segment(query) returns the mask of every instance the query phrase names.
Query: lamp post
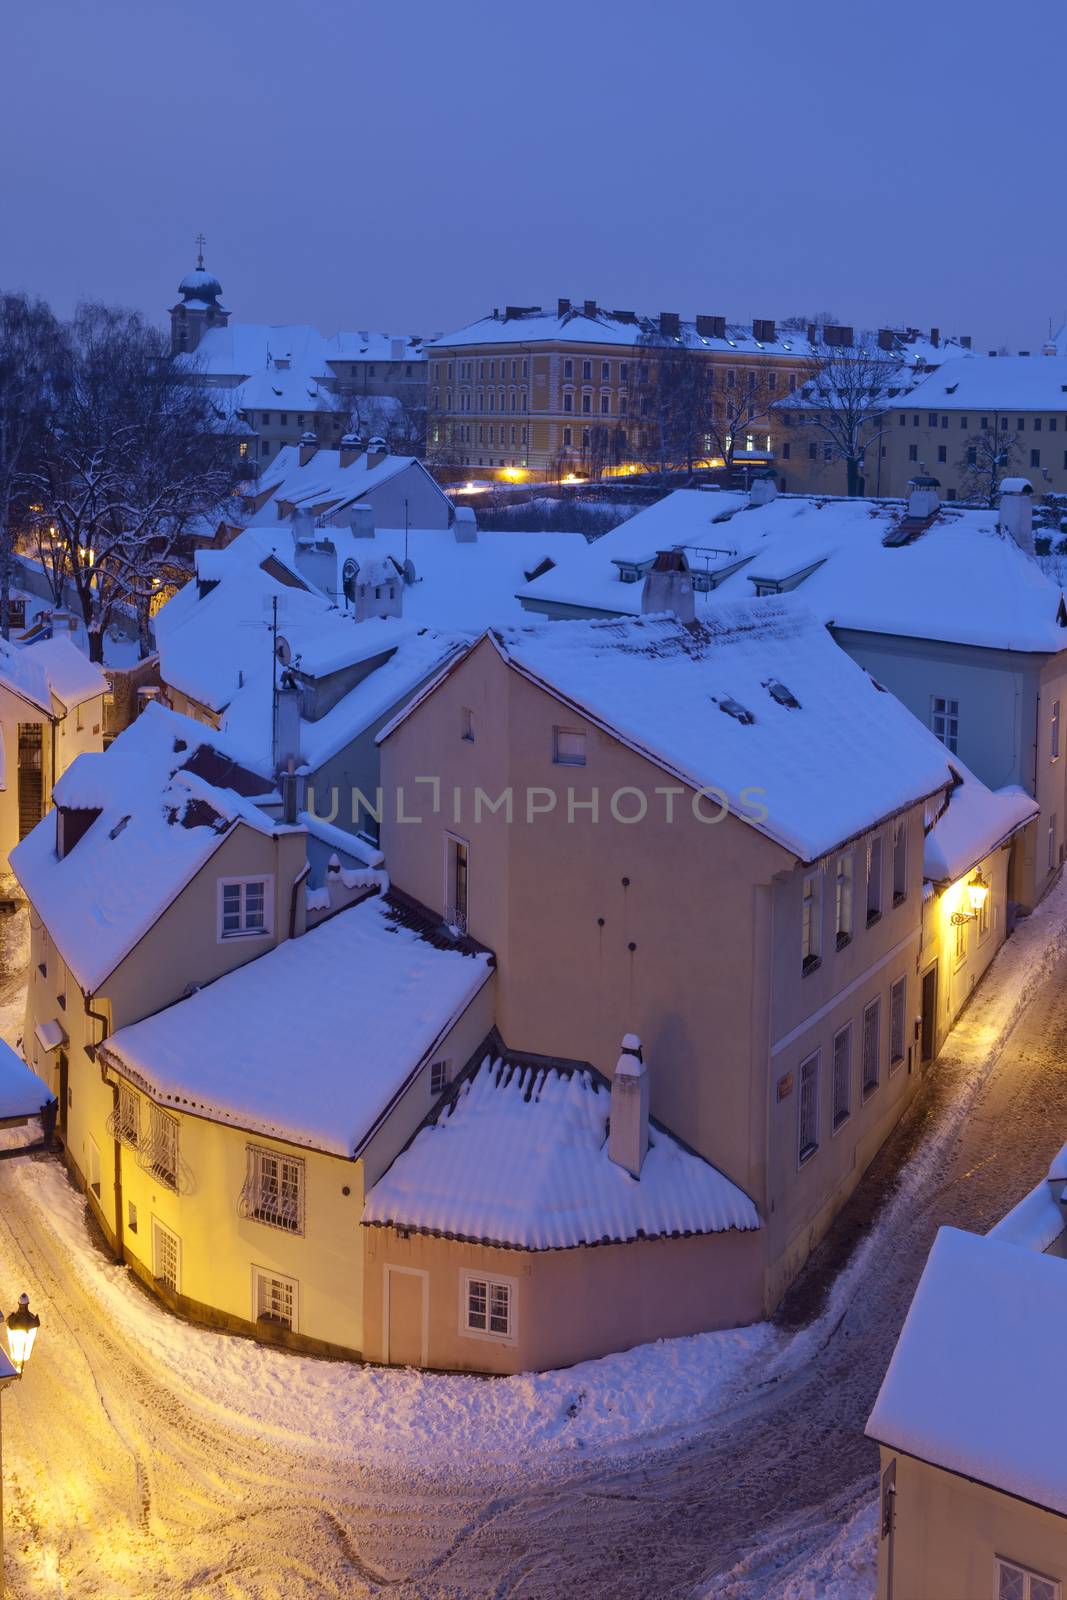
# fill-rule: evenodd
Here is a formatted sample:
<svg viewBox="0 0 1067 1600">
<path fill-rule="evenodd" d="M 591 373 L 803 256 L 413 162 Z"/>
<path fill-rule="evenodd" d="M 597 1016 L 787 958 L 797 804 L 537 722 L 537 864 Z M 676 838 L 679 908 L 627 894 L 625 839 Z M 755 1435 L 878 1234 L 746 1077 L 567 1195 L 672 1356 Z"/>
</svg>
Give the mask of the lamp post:
<svg viewBox="0 0 1067 1600">
<path fill-rule="evenodd" d="M 21 1293 L 17 1309 L 6 1317 L 6 1328 L 10 1359 L 0 1354 L 0 1393 L 12 1382 L 21 1377 L 26 1363 L 29 1359 L 40 1324 L 40 1318 L 30 1310 L 28 1294 Z M 3 1497 L 2 1448 L 0 1448 L 0 1600 L 6 1591 L 3 1569 Z M 0 1429 L 0 1446 L 2 1446 L 2 1429 Z"/>
<path fill-rule="evenodd" d="M 979 917 L 990 891 L 979 866 L 972 877 L 965 886 L 968 903 L 971 909 L 967 912 L 957 911 L 952 913 L 951 921 L 955 925 L 964 924 Z"/>
</svg>

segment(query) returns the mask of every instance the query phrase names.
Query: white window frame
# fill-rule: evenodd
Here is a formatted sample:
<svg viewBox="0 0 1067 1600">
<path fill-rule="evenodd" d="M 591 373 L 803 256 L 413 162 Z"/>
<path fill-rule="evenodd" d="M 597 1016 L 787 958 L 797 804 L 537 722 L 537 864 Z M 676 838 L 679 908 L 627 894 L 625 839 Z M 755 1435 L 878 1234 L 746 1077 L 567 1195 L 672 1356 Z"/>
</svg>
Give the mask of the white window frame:
<svg viewBox="0 0 1067 1600">
<path fill-rule="evenodd" d="M 802 876 L 802 919 L 801 935 L 802 957 L 802 974 L 808 974 L 821 964 L 822 904 L 822 876 L 818 869 Z"/>
<path fill-rule="evenodd" d="M 1014 1559 L 995 1556 L 996 1600 L 1003 1594 L 1002 1581 L 1005 1571 L 1023 1578 L 1023 1588 L 1021 1600 L 1061 1600 L 1062 1588 L 1059 1580 L 1048 1575 L 1029 1568 Z M 1034 1582 L 1046 1586 L 1045 1591 L 1034 1591 Z"/>
<path fill-rule="evenodd" d="M 820 1052 L 816 1050 L 806 1057 L 799 1065 L 797 1076 L 797 1159 L 798 1169 L 806 1164 L 819 1150 L 819 1104 Z M 809 1102 L 805 1102 L 805 1072 L 810 1069 L 811 1094 Z M 810 1109 L 811 1127 L 806 1130 L 805 1123 L 806 1109 Z M 810 1138 L 805 1140 L 805 1132 L 810 1132 Z"/>
<path fill-rule="evenodd" d="M 264 1146 L 248 1144 L 246 1148 L 246 1177 L 241 1210 L 245 1217 L 290 1235 L 299 1236 L 305 1233 L 306 1167 L 303 1158 Z M 295 1190 L 295 1200 L 284 1198 L 287 1190 Z"/>
<path fill-rule="evenodd" d="M 945 696 L 931 696 L 931 730 L 950 752 L 958 753 L 959 721 L 959 700 L 954 698 Z"/>
<path fill-rule="evenodd" d="M 518 1302 L 519 1282 L 517 1278 L 497 1273 L 470 1268 L 461 1270 L 459 1274 L 459 1333 L 464 1337 L 487 1340 L 495 1343 L 514 1344 L 518 1337 Z M 493 1285 L 507 1288 L 509 1296 L 509 1326 L 507 1334 L 469 1326 L 469 1286 L 472 1282 L 485 1283 L 487 1287 L 487 1322 Z"/>
<path fill-rule="evenodd" d="M 556 725 L 553 729 L 553 764 L 584 767 L 586 763 L 586 734 L 584 730 Z M 576 741 L 569 748 L 567 741 Z"/>
<path fill-rule="evenodd" d="M 888 1072 L 890 1077 L 904 1064 L 907 1054 L 907 976 L 905 973 L 891 985 L 889 1005 L 889 1059 Z M 899 1007 L 899 1040 L 895 1038 L 897 1015 L 895 1005 L 898 992 L 901 996 Z M 899 1042 L 899 1053 L 895 1053 L 895 1047 Z"/>
<path fill-rule="evenodd" d="M 274 912 L 274 874 L 260 874 L 238 877 L 219 878 L 217 892 L 217 943 L 224 944 L 236 939 L 269 937 L 273 934 Z M 245 926 L 247 890 L 250 885 L 262 885 L 264 894 L 263 916 L 264 926 L 251 928 Z M 225 890 L 234 887 L 241 888 L 240 903 L 241 927 L 235 930 L 224 931 L 224 906 Z"/>
<path fill-rule="evenodd" d="M 852 1025 L 850 1020 L 833 1034 L 831 1052 L 832 1080 L 831 1089 L 832 1095 L 831 1116 L 832 1120 L 831 1135 L 835 1135 L 850 1119 L 852 1114 L 853 1074 Z M 838 1087 L 841 1080 L 838 1071 L 838 1042 L 844 1038 L 847 1052 L 844 1079 L 845 1086 L 844 1109 L 839 1114 L 838 1105 Z"/>
<path fill-rule="evenodd" d="M 862 1014 L 861 1049 L 861 1095 L 864 1102 L 877 1091 L 881 1083 L 881 1014 L 882 998 L 879 994 L 864 1006 Z M 873 1012 L 876 1017 L 874 1063 L 874 1077 L 868 1077 L 868 1054 L 867 1047 L 868 1031 L 867 1018 Z"/>
<path fill-rule="evenodd" d="M 894 907 L 901 905 L 907 899 L 908 844 L 906 820 L 902 818 L 894 825 L 892 845 L 892 903 Z"/>
<path fill-rule="evenodd" d="M 252 1323 L 258 1326 L 262 1322 L 265 1326 L 278 1327 L 294 1333 L 299 1332 L 299 1282 L 285 1274 L 253 1264 L 251 1270 L 252 1279 L 251 1290 Z M 291 1295 L 292 1315 L 288 1324 L 279 1320 L 274 1320 L 261 1310 L 261 1286 L 274 1283 L 284 1285 Z"/>
<path fill-rule="evenodd" d="M 430 1095 L 435 1098 L 444 1093 L 451 1081 L 451 1062 L 447 1059 L 442 1058 L 430 1063 Z"/>
<path fill-rule="evenodd" d="M 835 871 L 835 940 L 837 949 L 845 948 L 854 935 L 855 895 L 855 876 L 854 853 L 850 851 L 838 856 Z"/>
<path fill-rule="evenodd" d="M 446 831 L 444 836 L 445 846 L 444 879 L 444 896 L 445 920 L 448 925 L 458 927 L 461 933 L 466 934 L 468 930 L 470 910 L 470 876 L 471 854 L 469 841 L 459 835 Z M 465 876 L 465 906 L 461 909 L 454 901 L 455 877 L 453 865 L 461 848 L 465 854 L 466 869 Z"/>
<path fill-rule="evenodd" d="M 180 1237 L 153 1215 L 152 1220 L 152 1271 L 155 1281 L 162 1284 L 176 1294 L 181 1293 L 182 1254 Z M 175 1268 L 173 1285 L 160 1271 L 161 1254 L 161 1245 L 165 1241 L 173 1246 Z"/>
</svg>

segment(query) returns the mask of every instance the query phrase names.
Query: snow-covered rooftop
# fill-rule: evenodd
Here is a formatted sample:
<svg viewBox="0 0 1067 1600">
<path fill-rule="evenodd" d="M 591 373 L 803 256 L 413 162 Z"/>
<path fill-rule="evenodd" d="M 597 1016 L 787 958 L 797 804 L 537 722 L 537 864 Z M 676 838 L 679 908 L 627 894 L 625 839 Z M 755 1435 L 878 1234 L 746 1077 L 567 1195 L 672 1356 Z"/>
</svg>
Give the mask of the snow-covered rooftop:
<svg viewBox="0 0 1067 1600">
<path fill-rule="evenodd" d="M 51 1090 L 13 1049 L 4 1041 L 0 1039 L 0 1123 L 37 1115 L 46 1104 L 55 1098 Z"/>
<path fill-rule="evenodd" d="M 425 479 L 425 484 L 439 495 L 443 511 L 448 509 L 449 501 L 420 461 L 413 457 L 389 454 L 372 465 L 367 451 L 342 466 L 340 449 L 319 448 L 304 466 L 300 466 L 300 446 L 285 446 L 279 451 L 268 469 L 261 474 L 256 486 L 257 495 L 270 491 L 270 502 L 276 518 L 280 506 L 302 506 L 333 515 L 359 501 L 399 475 L 412 472 Z M 263 520 L 262 507 L 256 519 Z"/>
<path fill-rule="evenodd" d="M 51 811 L 11 853 L 12 869 L 81 988 L 92 993 L 144 934 L 219 845 L 224 834 L 239 820 L 267 833 L 275 826 L 246 793 L 256 787 L 255 775 L 233 770 L 223 751 L 219 762 L 209 758 L 220 751 L 217 736 L 200 724 L 152 704 L 118 737 L 106 752 L 81 755 L 61 777 L 53 789 L 56 806 L 100 813 L 62 860 L 56 853 L 56 814 Z"/>
<path fill-rule="evenodd" d="M 946 749 L 892 696 L 877 689 L 868 675 L 835 644 L 823 625 L 800 608 L 776 599 L 710 607 L 698 623 L 686 627 L 670 614 L 612 621 L 554 622 L 527 629 L 510 628 L 491 636 L 513 666 L 695 788 L 714 787 L 728 796 L 732 810 L 805 861 L 816 859 L 840 843 L 943 787 L 952 779 Z M 785 688 L 797 704 L 782 703 L 770 687 Z"/>
<path fill-rule="evenodd" d="M 754 506 L 745 493 L 677 490 L 584 548 L 567 552 L 550 572 L 521 587 L 519 597 L 531 603 L 554 603 L 611 613 L 640 614 L 643 582 L 623 582 L 619 564 L 649 566 L 660 549 L 683 549 L 694 574 L 708 573 L 716 586 L 710 595 L 697 593 L 697 611 L 728 599 L 754 595 L 758 579 L 783 584 L 801 576 L 795 588 L 804 605 L 834 627 L 1006 649 L 1053 653 L 1067 647 L 1067 630 L 1060 624 L 1062 592 L 1009 535 L 999 530 L 997 511 L 945 506 L 914 541 L 895 548 L 882 543 L 903 522 L 907 509 L 902 501 L 785 495 Z"/>
<path fill-rule="evenodd" d="M 1067 407 L 1067 354 L 1051 356 L 975 356 L 947 361 L 936 371 L 921 379 L 909 390 L 891 403 L 896 409 L 919 412 L 949 409 L 982 412 L 991 417 L 996 413 L 1038 411 L 1062 414 Z M 976 415 L 971 425 L 974 432 L 980 430 L 981 417 Z"/>
<path fill-rule="evenodd" d="M 0 683 L 37 708 L 50 715 L 58 709 L 60 714 L 95 696 L 103 695 L 109 689 L 106 677 L 68 637 L 60 635 L 24 645 L 13 644 L 0 638 Z"/>
<path fill-rule="evenodd" d="M 228 379 L 235 384 L 262 374 L 279 377 L 292 373 L 307 381 L 331 378 L 330 362 L 385 361 L 399 359 L 409 363 L 423 359 L 422 343 L 412 336 L 382 334 L 369 331 L 341 332 L 326 337 L 310 324 L 272 325 L 231 321 L 226 326 L 210 328 L 204 332 L 195 352 L 184 358 L 192 370 L 215 382 Z"/>
<path fill-rule="evenodd" d="M 424 1128 L 368 1193 L 363 1218 L 366 1223 L 391 1224 L 478 1242 L 537 1250 L 647 1238 L 760 1227 L 754 1203 L 717 1169 L 682 1147 L 669 1133 L 653 1126 L 639 1181 L 608 1158 L 606 1133 L 611 1093 L 587 1072 L 521 1067 L 488 1057 L 434 1123 Z"/>
<path fill-rule="evenodd" d="M 429 1051 L 491 975 L 490 958 L 484 953 L 465 954 L 430 940 L 392 902 L 375 895 L 302 936 L 286 942 L 159 1014 L 120 1030 L 107 1040 L 106 1051 L 119 1070 L 137 1078 L 161 1103 L 173 1102 L 201 1115 L 342 1156 L 352 1157 Z"/>
<path fill-rule="evenodd" d="M 975 1236 L 944 1226 L 938 1232 L 866 1428 L 868 1436 L 925 1461 L 1067 1516 L 1063 1413 L 1057 1398 L 1063 1391 L 1063 1329 L 1067 1313 L 1067 1261 L 994 1238 Z"/>
<path fill-rule="evenodd" d="M 1039 814 L 1039 805 L 1021 789 L 1012 787 L 997 791 L 990 790 L 954 756 L 953 765 L 962 782 L 952 789 L 946 810 L 927 834 L 924 843 L 924 876 L 934 882 L 942 884 L 957 881 L 1020 828 Z"/>
</svg>

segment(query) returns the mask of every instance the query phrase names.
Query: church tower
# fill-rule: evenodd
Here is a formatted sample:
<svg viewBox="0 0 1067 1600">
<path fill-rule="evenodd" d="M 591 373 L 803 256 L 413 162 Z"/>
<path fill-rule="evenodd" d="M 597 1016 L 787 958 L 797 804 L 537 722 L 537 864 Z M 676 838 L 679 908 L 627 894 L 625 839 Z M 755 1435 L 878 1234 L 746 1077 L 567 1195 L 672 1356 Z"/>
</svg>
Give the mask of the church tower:
<svg viewBox="0 0 1067 1600">
<path fill-rule="evenodd" d="M 194 353 L 207 329 L 227 326 L 230 313 L 220 302 L 222 288 L 217 278 L 205 269 L 203 258 L 204 237 L 201 233 L 196 240 L 198 255 L 196 269 L 184 277 L 177 288 L 181 299 L 171 309 L 171 353 Z"/>
</svg>

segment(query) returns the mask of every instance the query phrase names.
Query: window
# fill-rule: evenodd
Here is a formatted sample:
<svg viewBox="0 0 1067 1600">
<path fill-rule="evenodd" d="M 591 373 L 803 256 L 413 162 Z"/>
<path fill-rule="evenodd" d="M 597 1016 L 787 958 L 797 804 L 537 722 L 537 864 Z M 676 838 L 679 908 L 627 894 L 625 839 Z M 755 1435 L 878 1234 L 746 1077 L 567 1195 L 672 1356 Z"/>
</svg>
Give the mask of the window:
<svg viewBox="0 0 1067 1600">
<path fill-rule="evenodd" d="M 619 377 L 621 383 L 628 383 L 628 362 L 621 362 L 619 370 Z"/>
<path fill-rule="evenodd" d="M 582 397 L 581 406 L 582 414 L 591 414 L 592 398 L 589 393 L 583 393 Z"/>
<path fill-rule="evenodd" d="M 853 933 L 854 917 L 854 856 L 849 853 L 837 858 L 835 878 L 835 924 L 836 946 L 839 951 L 850 942 Z"/>
<path fill-rule="evenodd" d="M 295 1281 L 253 1267 L 253 1315 L 256 1323 L 264 1323 L 290 1330 L 296 1329 L 297 1299 L 297 1285 Z"/>
<path fill-rule="evenodd" d="M 890 989 L 890 1074 L 902 1064 L 905 1056 L 907 977 L 901 977 Z"/>
<path fill-rule="evenodd" d="M 881 1002 L 880 997 L 870 1003 L 863 1011 L 862 1063 L 863 1079 L 863 1093 L 865 1097 L 877 1089 L 880 1081 L 880 1012 Z"/>
<path fill-rule="evenodd" d="M 219 880 L 219 940 L 269 934 L 271 930 L 273 907 L 273 878 Z"/>
<path fill-rule="evenodd" d="M 977 447 L 968 447 L 966 453 L 966 464 L 973 467 L 977 465 Z"/>
<path fill-rule="evenodd" d="M 90 1135 L 87 1140 L 87 1175 L 88 1185 L 98 1200 L 101 1198 L 101 1161 L 99 1147 Z"/>
<path fill-rule="evenodd" d="M 992 898 L 992 893 L 986 895 L 978 911 L 977 920 L 978 938 L 980 943 L 988 935 L 990 924 L 990 906 Z"/>
<path fill-rule="evenodd" d="M 241 1215 L 293 1233 L 302 1233 L 304 1229 L 303 1211 L 304 1197 L 304 1159 L 261 1147 L 249 1145 L 246 1149 L 247 1171 L 240 1207 Z"/>
<path fill-rule="evenodd" d="M 1029 453 L 1030 457 L 1029 463 L 1032 468 L 1036 468 L 1040 466 L 1040 450 L 1032 448 Z"/>
<path fill-rule="evenodd" d="M 798 1162 L 801 1166 L 818 1150 L 818 1078 L 819 1056 L 816 1052 L 801 1064 L 799 1074 L 798 1118 Z"/>
<path fill-rule="evenodd" d="M 880 916 L 882 908 L 882 868 L 883 846 L 881 834 L 873 836 L 867 843 L 867 885 L 866 918 L 868 927 Z"/>
<path fill-rule="evenodd" d="M 954 950 L 954 961 L 957 967 L 966 959 L 967 951 L 967 934 L 969 925 L 967 921 L 963 921 L 954 924 L 955 935 Z"/>
<path fill-rule="evenodd" d="M 1050 722 L 1050 758 L 1053 762 L 1058 759 L 1060 754 L 1060 701 L 1056 700 L 1053 704 Z"/>
<path fill-rule="evenodd" d="M 563 433 L 562 442 L 564 446 L 571 447 L 573 442 L 572 437 L 572 428 L 568 426 L 563 428 Z"/>
<path fill-rule="evenodd" d="M 446 893 L 445 918 L 449 926 L 457 928 L 461 933 L 466 933 L 468 920 L 469 874 L 469 848 L 467 842 L 450 835 L 446 835 Z"/>
<path fill-rule="evenodd" d="M 959 422 L 961 430 L 967 431 L 969 426 L 969 420 L 967 416 L 960 416 Z"/>
<path fill-rule="evenodd" d="M 947 463 L 947 447 L 941 444 L 938 448 L 938 459 L 939 463 Z"/>
<path fill-rule="evenodd" d="M 906 425 L 906 416 L 903 412 L 898 415 L 898 424 L 902 426 Z"/>
<path fill-rule="evenodd" d="M 935 735 L 951 752 L 956 753 L 958 748 L 959 714 L 959 700 L 933 696 L 931 704 L 931 728 Z"/>
<path fill-rule="evenodd" d="M 893 905 L 898 906 L 905 900 L 907 892 L 907 830 L 905 821 L 900 819 L 895 826 L 893 840 Z"/>
<path fill-rule="evenodd" d="M 573 401 L 574 397 L 571 392 L 565 392 L 563 396 L 563 410 L 565 414 L 569 414 L 573 412 Z"/>
<path fill-rule="evenodd" d="M 606 392 L 602 392 L 600 398 L 600 406 L 601 414 L 606 415 L 610 413 L 610 394 Z"/>
<path fill-rule="evenodd" d="M 515 1285 L 511 1280 L 491 1279 L 466 1274 L 464 1281 L 464 1313 L 463 1326 L 466 1331 L 505 1338 L 514 1338 Z"/>
<path fill-rule="evenodd" d="M 817 459 L 817 446 L 813 443 L 808 444 L 808 458 L 813 461 Z"/>
<path fill-rule="evenodd" d="M 439 1060 L 431 1064 L 430 1079 L 430 1094 L 435 1098 L 443 1094 L 450 1081 L 450 1063 L 446 1060 Z"/>
<path fill-rule="evenodd" d="M 115 1136 L 123 1143 L 133 1148 L 137 1147 L 139 1142 L 140 1122 L 139 1116 L 140 1102 L 136 1092 L 126 1081 L 120 1080 L 118 1088 L 118 1101 L 115 1113 Z"/>
<path fill-rule="evenodd" d="M 1017 431 L 1020 432 L 1024 431 L 1025 423 L 1025 419 L 1020 416 L 1017 420 Z"/>
<path fill-rule="evenodd" d="M 588 381 L 592 379 L 592 361 L 586 358 L 582 363 L 582 379 Z"/>
<path fill-rule="evenodd" d="M 570 358 L 565 358 L 563 365 L 563 375 L 565 379 L 573 379 L 573 360 Z"/>
<path fill-rule="evenodd" d="M 824 462 L 829 463 L 833 461 L 834 457 L 834 446 L 828 443 L 823 445 L 823 458 Z"/>
<path fill-rule="evenodd" d="M 586 737 L 584 732 L 557 727 L 553 731 L 553 760 L 555 764 L 582 766 L 586 765 Z"/>
<path fill-rule="evenodd" d="M 1033 431 L 1041 431 L 1042 427 L 1042 420 L 1039 416 L 1033 419 Z"/>
<path fill-rule="evenodd" d="M 791 451 L 791 446 L 789 442 L 785 442 L 782 446 L 782 451 L 781 451 L 783 459 L 790 459 Z"/>
<path fill-rule="evenodd" d="M 816 872 L 805 876 L 803 880 L 802 907 L 802 972 L 807 973 L 817 968 L 820 961 L 821 908 L 821 875 Z"/>
<path fill-rule="evenodd" d="M 997 1587 L 996 1600 L 1060 1600 L 1061 1586 L 1057 1580 L 1043 1576 L 1014 1562 L 998 1557 L 996 1561 L 997 1573 Z"/>
<path fill-rule="evenodd" d="M 851 1112 L 852 1034 L 851 1022 L 835 1034 L 833 1041 L 833 1087 L 832 1125 L 835 1132 L 849 1117 Z"/>
<path fill-rule="evenodd" d="M 133 1233 L 138 1232 L 138 1215 L 136 1203 L 128 1200 L 127 1207 L 127 1231 Z"/>
<path fill-rule="evenodd" d="M 470 708 L 464 707 L 461 711 L 461 739 L 467 742 L 474 742 L 474 730 L 473 713 Z"/>
<path fill-rule="evenodd" d="M 177 1236 L 153 1217 L 152 1241 L 153 1267 L 153 1275 L 156 1281 L 169 1289 L 175 1294 L 179 1292 L 180 1278 L 180 1242 Z"/>
<path fill-rule="evenodd" d="M 172 1189 L 177 1190 L 178 1156 L 178 1123 L 175 1117 L 153 1104 L 150 1108 L 148 1136 L 141 1149 L 143 1163 L 160 1181 Z"/>
<path fill-rule="evenodd" d="M 610 377 L 610 363 L 607 361 L 602 361 L 601 366 L 601 381 L 609 381 Z"/>
<path fill-rule="evenodd" d="M 909 445 L 909 462 L 917 462 L 918 458 L 918 449 L 917 444 L 913 443 Z"/>
<path fill-rule="evenodd" d="M 932 428 L 936 428 L 938 424 L 938 416 L 934 413 L 930 413 L 928 416 L 928 426 Z"/>
</svg>

